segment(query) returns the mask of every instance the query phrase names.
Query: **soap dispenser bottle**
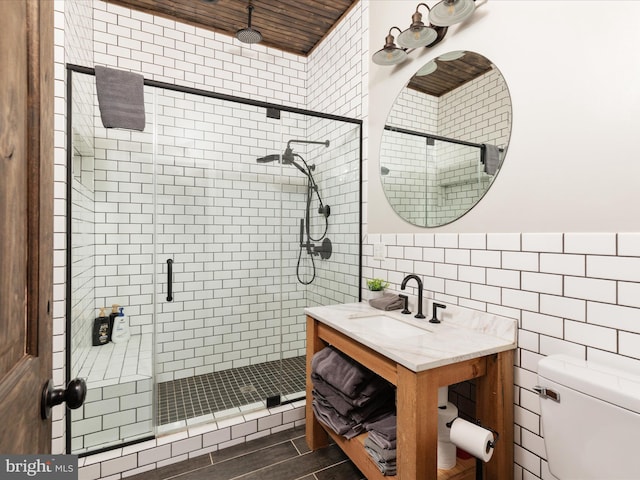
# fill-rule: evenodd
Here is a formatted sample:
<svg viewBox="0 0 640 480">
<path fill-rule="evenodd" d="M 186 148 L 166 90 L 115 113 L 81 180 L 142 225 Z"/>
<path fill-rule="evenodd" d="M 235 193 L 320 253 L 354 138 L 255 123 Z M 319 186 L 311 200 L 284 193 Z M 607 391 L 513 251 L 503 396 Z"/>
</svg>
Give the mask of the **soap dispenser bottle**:
<svg viewBox="0 0 640 480">
<path fill-rule="evenodd" d="M 109 318 L 105 316 L 105 309 L 103 306 L 100 310 L 99 316 L 94 320 L 92 340 L 92 346 L 100 346 L 108 343 L 110 334 L 110 325 Z"/>
<path fill-rule="evenodd" d="M 112 304 L 112 309 L 109 316 L 109 341 L 111 341 L 114 327 L 115 318 L 119 315 L 119 310 L 118 312 L 119 305 L 117 304 Z"/>
<path fill-rule="evenodd" d="M 119 307 L 119 314 L 115 317 L 114 322 L 113 330 L 111 339 L 113 343 L 124 343 L 128 341 L 130 337 L 130 332 L 127 318 L 125 316 L 124 311 L 124 307 Z"/>
</svg>

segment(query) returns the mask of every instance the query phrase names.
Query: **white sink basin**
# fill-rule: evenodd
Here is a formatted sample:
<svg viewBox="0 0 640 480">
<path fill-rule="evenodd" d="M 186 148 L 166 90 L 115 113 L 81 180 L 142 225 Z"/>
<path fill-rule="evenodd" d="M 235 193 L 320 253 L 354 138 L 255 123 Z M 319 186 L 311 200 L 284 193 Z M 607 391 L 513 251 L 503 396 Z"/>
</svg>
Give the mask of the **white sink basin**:
<svg viewBox="0 0 640 480">
<path fill-rule="evenodd" d="M 417 327 L 383 314 L 378 315 L 364 316 L 360 316 L 350 319 L 347 325 L 355 333 L 362 335 L 380 337 L 396 340 L 406 338 L 414 337 L 431 333 L 428 329 Z"/>
</svg>

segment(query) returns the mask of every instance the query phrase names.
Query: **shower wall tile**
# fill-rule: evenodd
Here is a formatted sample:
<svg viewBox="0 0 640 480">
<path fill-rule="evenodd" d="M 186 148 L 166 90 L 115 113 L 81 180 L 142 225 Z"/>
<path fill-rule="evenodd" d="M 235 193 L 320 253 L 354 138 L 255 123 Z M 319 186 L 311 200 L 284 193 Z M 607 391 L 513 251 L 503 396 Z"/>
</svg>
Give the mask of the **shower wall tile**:
<svg viewBox="0 0 640 480">
<path fill-rule="evenodd" d="M 162 365 L 157 380 L 201 373 L 278 357 L 281 334 L 287 340 L 285 356 L 304 353 L 304 327 L 295 321 L 305 305 L 355 300 L 360 292 L 357 282 L 359 219 L 359 150 L 361 142 L 358 129 L 298 118 L 284 119 L 281 135 L 322 139 L 343 136 L 347 139 L 327 156 L 314 150 L 317 180 L 325 202 L 332 208 L 329 234 L 334 246 L 331 268 L 319 261 L 317 281 L 308 290 L 307 299 L 299 288 L 284 291 L 284 322 L 276 315 L 280 304 L 279 287 L 270 274 L 282 267 L 287 281 L 294 285 L 300 209 L 305 186 L 295 175 L 280 188 L 280 173 L 267 166 L 257 174 L 267 180 L 258 184 L 241 160 L 280 150 L 280 130 L 252 113 L 238 122 L 221 124 L 213 131 L 205 130 L 229 112 L 212 112 L 207 104 L 169 96 L 157 99 L 163 116 L 156 134 L 164 148 L 157 152 L 166 170 L 157 172 L 161 182 L 156 196 L 161 201 L 175 197 L 158 216 L 166 227 L 157 234 L 164 239 L 166 253 L 176 257 L 176 282 L 182 288 L 174 305 L 167 305 L 161 293 L 156 300 L 164 304 L 156 316 Z M 362 85 L 368 66 L 366 55 L 351 55 L 366 48 L 361 39 L 350 35 L 351 30 L 367 31 L 366 5 L 357 5 L 308 59 L 260 46 L 252 46 L 250 56 L 238 55 L 236 39 L 100 1 L 64 0 L 58 7 L 84 9 L 89 17 L 73 17 L 87 25 L 91 37 L 80 50 L 89 54 L 75 63 L 90 66 L 98 64 L 142 73 L 147 78 L 264 101 L 275 101 L 290 106 L 361 118 L 366 110 Z M 153 149 L 148 133 L 109 130 L 95 138 L 95 210 L 91 222 L 99 231 L 95 237 L 96 271 L 88 274 L 95 279 L 97 304 L 125 304 L 134 333 L 150 334 L 154 312 L 145 307 L 153 293 L 149 280 L 155 269 L 164 277 L 163 262 L 154 267 L 152 241 L 153 190 L 149 188 Z M 304 410 L 298 406 L 295 414 L 259 426 L 253 437 L 303 424 Z M 279 265 L 280 236 L 274 214 L 283 199 L 292 207 L 283 209 L 286 233 L 284 263 Z M 186 458 L 184 454 L 144 464 L 121 473 L 114 472 L 113 479 Z M 208 438 L 203 449 L 190 451 L 188 457 L 222 445 L 230 440 Z M 248 358 L 233 354 L 233 343 L 247 344 L 256 354 Z M 80 470 L 80 478 L 97 478 L 105 475 L 93 464 Z M 215 235 L 244 248 L 222 248 L 211 240 Z M 255 215 L 257 223 L 245 224 L 239 222 L 238 213 Z M 227 139 L 241 129 L 242 147 Z M 102 125 L 96 109 L 89 114 L 91 124 Z M 180 344 L 187 348 L 178 358 L 172 346 Z M 216 162 L 216 170 L 208 172 L 201 163 Z M 176 164 L 176 158 L 194 158 L 192 164 Z M 205 312 L 185 316 L 185 311 L 203 307 Z M 149 419 L 148 410 L 137 408 L 138 417 Z M 213 308 L 221 309 L 221 320 L 209 315 Z M 337 49 L 345 52 L 337 62 L 333 59 Z M 165 174 L 180 181 L 163 183 Z M 65 417 L 54 414 L 54 419 L 63 425 Z M 228 330 L 233 322 L 240 324 L 240 330 Z M 242 296 L 249 300 L 244 306 L 237 300 Z M 208 271 L 216 272 L 211 279 L 202 274 Z M 215 215 L 216 223 L 202 219 Z M 62 324 L 65 310 L 58 308 Z M 63 436 L 58 447 L 64 452 Z M 148 111 L 149 119 L 157 112 Z"/>
</svg>

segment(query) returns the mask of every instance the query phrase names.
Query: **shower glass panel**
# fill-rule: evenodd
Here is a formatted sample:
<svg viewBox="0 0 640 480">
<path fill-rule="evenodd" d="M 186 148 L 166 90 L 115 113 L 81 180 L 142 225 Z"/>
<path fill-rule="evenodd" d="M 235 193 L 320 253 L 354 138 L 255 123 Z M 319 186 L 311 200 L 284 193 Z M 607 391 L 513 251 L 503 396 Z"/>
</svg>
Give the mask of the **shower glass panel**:
<svg viewBox="0 0 640 480">
<path fill-rule="evenodd" d="M 154 435 L 153 406 L 153 188 L 153 132 L 105 129 L 96 114 L 95 97 L 95 77 L 75 72 L 69 84 L 69 124 L 68 147 L 69 155 L 67 228 L 70 233 L 68 253 L 67 330 L 68 378 L 84 377 L 88 388 L 85 404 L 80 409 L 68 411 L 68 452 L 83 453 Z M 119 306 L 123 306 L 130 325 L 131 338 L 125 342 L 94 345 L 94 319 L 103 313 L 107 316 Z M 148 116 L 153 116 L 153 89 L 145 86 L 145 101 Z"/>
<path fill-rule="evenodd" d="M 113 447 L 200 423 L 220 420 L 303 398 L 305 378 L 305 306 L 359 301 L 361 233 L 360 208 L 361 122 L 254 102 L 153 82 L 145 86 L 146 129 L 142 132 L 102 128 L 92 73 L 81 67 L 70 67 L 70 112 L 69 233 L 69 377 L 85 377 L 89 391 L 85 405 L 68 416 L 69 452 L 82 454 Z M 101 306 L 109 314 L 113 305 L 123 306 L 133 335 L 126 344 L 91 345 L 91 328 Z"/>
</svg>

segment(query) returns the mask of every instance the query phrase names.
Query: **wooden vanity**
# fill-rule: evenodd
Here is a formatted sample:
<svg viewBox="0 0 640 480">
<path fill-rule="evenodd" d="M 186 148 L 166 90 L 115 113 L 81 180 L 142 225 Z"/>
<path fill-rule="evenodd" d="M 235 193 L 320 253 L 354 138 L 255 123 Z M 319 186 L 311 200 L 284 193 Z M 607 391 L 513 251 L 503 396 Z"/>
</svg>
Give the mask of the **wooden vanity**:
<svg viewBox="0 0 640 480">
<path fill-rule="evenodd" d="M 369 480 L 376 479 L 426 480 L 437 479 L 459 480 L 475 478 L 475 459 L 465 460 L 457 459 L 456 468 L 449 470 L 437 470 L 437 437 L 438 421 L 437 398 L 438 388 L 471 379 L 476 379 L 476 417 L 482 424 L 498 432 L 497 446 L 490 461 L 484 464 L 484 480 L 505 480 L 513 477 L 513 356 L 515 345 L 515 332 L 513 345 L 497 351 L 416 371 L 406 367 L 374 346 L 368 346 L 349 333 L 328 321 L 329 307 L 319 307 L 322 315 L 314 315 L 314 308 L 307 309 L 307 326 L 306 439 L 311 451 L 327 446 L 330 436 Z M 397 476 L 384 477 L 364 448 L 365 433 L 349 440 L 326 428 L 315 419 L 311 403 L 313 385 L 310 378 L 312 356 L 329 344 L 336 348 L 396 386 L 397 416 Z"/>
</svg>

